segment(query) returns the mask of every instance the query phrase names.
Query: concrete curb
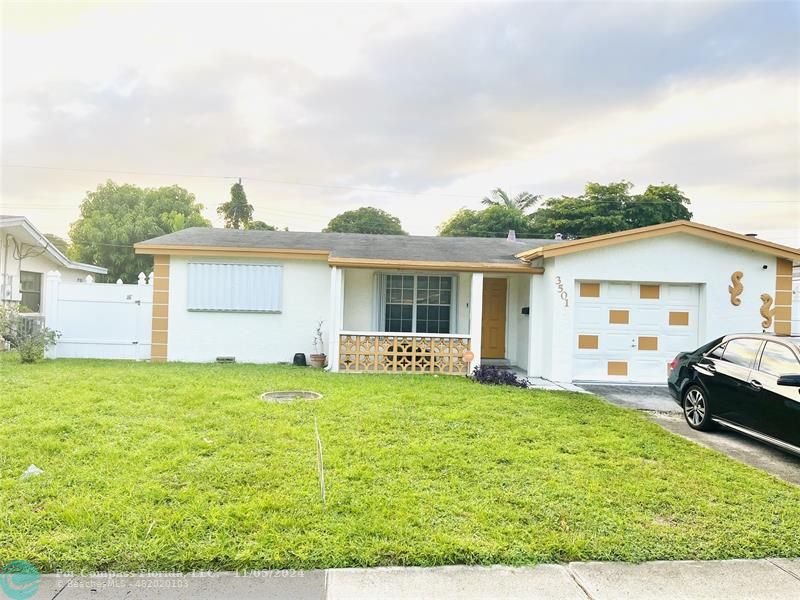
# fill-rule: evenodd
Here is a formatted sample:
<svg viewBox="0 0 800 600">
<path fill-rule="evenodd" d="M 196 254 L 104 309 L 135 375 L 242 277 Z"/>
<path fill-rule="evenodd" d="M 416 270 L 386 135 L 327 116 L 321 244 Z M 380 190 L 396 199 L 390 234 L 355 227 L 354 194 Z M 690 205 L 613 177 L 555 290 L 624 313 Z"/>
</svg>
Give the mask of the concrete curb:
<svg viewBox="0 0 800 600">
<path fill-rule="evenodd" d="M 454 566 L 428 568 L 398 567 L 304 571 L 276 571 L 128 574 L 102 574 L 94 576 L 44 575 L 34 598 L 38 600 L 152 600 L 156 598 L 170 600 L 349 600 L 449 600 L 516 599 L 535 600 L 778 600 L 800 598 L 800 559 L 762 559 L 715 561 L 660 561 L 637 564 L 606 562 L 548 564 L 525 567 L 494 566 L 488 567 Z"/>
</svg>

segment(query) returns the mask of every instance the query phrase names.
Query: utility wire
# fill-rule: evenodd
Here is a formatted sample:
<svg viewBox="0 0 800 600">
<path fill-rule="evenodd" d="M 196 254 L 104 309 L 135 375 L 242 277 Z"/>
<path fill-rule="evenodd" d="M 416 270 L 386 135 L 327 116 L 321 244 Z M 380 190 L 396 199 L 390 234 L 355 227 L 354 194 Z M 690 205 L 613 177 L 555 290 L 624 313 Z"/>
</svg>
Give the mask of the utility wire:
<svg viewBox="0 0 800 600">
<path fill-rule="evenodd" d="M 438 194 L 430 192 L 419 192 L 406 190 L 388 189 L 359 186 L 350 186 L 339 184 L 325 184 L 293 180 L 284 180 L 259 177 L 224 175 L 213 175 L 178 173 L 121 170 L 76 168 L 39 165 L 13 164 L 2 164 L 2 168 L 16 168 L 81 172 L 115 174 L 149 175 L 167 177 L 191 177 L 215 179 L 242 179 L 280 185 L 289 185 L 331 189 L 339 189 L 353 191 L 360 191 L 372 193 L 387 193 L 416 196 L 433 195 L 444 197 L 474 199 L 475 196 L 463 194 Z"/>
<path fill-rule="evenodd" d="M 226 175 L 218 175 L 125 170 L 95 169 L 22 164 L 7 164 L 2 164 L 2 168 L 14 168 L 65 171 L 95 173 L 118 174 L 147 175 L 165 177 L 189 177 L 211 179 L 243 179 L 249 181 L 255 181 L 278 185 L 288 185 L 310 187 L 326 189 L 336 189 L 374 193 L 383 193 L 413 196 L 434 196 L 444 198 L 458 198 L 474 200 L 478 197 L 474 195 L 412 191 L 408 190 L 388 189 L 359 186 L 350 186 L 339 184 L 326 184 L 294 180 L 286 180 L 258 177 Z M 727 203 L 795 203 L 797 200 L 764 200 L 758 199 L 742 200 L 726 200 Z M 593 202 L 620 202 L 615 199 L 594 199 Z M 669 201 L 655 200 L 650 200 L 649 203 L 670 203 Z M 554 196 L 556 200 L 562 196 Z"/>
</svg>

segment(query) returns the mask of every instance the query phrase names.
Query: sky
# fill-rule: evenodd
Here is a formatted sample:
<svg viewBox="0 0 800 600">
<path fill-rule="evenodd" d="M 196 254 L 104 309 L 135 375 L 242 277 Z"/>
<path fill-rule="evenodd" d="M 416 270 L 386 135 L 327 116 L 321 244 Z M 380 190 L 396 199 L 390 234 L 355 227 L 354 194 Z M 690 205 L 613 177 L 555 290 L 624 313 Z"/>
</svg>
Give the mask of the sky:
<svg viewBox="0 0 800 600">
<path fill-rule="evenodd" d="M 408 232 L 427 236 L 460 207 L 476 208 L 492 188 L 552 196 L 579 194 L 586 182 L 632 181 L 638 193 L 649 184 L 676 183 L 691 200 L 696 221 L 800 247 L 800 2 L 726 2 L 597 2 L 342 4 L 193 3 L 4 3 L 2 9 L 2 175 L 0 213 L 27 215 L 40 230 L 65 236 L 86 193 L 108 179 L 145 186 L 180 185 L 193 192 L 214 224 L 221 227 L 215 207 L 228 199 L 230 186 L 240 176 L 257 219 L 296 231 L 318 231 L 339 212 L 369 204 L 397 215 Z"/>
</svg>

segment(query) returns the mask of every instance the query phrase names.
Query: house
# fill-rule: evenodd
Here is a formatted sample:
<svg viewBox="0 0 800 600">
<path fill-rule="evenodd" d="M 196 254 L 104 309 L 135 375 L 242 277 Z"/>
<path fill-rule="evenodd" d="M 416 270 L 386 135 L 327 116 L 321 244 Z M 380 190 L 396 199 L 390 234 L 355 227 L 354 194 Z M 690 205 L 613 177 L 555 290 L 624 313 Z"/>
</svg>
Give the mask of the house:
<svg viewBox="0 0 800 600">
<path fill-rule="evenodd" d="M 36 315 L 44 311 L 44 282 L 46 272 L 58 270 L 63 281 L 83 281 L 88 276 L 108 273 L 106 268 L 76 262 L 69 259 L 38 231 L 26 217 L 0 215 L 0 302 L 18 304 Z"/>
<path fill-rule="evenodd" d="M 152 361 L 213 361 L 219 357 L 234 357 L 237 361 L 262 363 L 288 361 L 297 352 L 310 353 L 315 324 L 324 320 L 329 368 L 334 371 L 425 372 L 463 374 L 481 363 L 510 364 L 532 375 L 559 381 L 663 382 L 674 355 L 727 332 L 769 330 L 788 335 L 791 328 L 792 265 L 800 260 L 800 250 L 692 222 L 675 222 L 572 241 L 534 239 L 522 240 L 253 231 L 199 228 L 186 229 L 137 244 L 136 253 L 154 255 Z"/>
</svg>

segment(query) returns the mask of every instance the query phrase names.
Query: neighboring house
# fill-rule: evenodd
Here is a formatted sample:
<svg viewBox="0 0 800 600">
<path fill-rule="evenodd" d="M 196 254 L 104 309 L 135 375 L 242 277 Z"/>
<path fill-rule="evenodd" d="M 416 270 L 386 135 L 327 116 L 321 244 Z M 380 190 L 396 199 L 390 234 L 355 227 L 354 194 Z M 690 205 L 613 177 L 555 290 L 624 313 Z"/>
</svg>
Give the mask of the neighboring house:
<svg viewBox="0 0 800 600">
<path fill-rule="evenodd" d="M 290 361 L 296 352 L 309 353 L 316 323 L 323 319 L 329 364 L 333 371 L 398 371 L 464 374 L 483 361 L 517 366 L 531 375 L 562 381 L 621 381 L 663 383 L 674 355 L 725 333 L 767 329 L 786 334 L 791 328 L 792 265 L 800 260 L 799 250 L 691 222 L 681 221 L 574 241 L 520 240 L 251 231 L 199 228 L 187 229 L 136 244 L 136 253 L 155 255 L 151 359 L 155 361 L 213 361 L 219 357 L 259 363 Z"/>
<path fill-rule="evenodd" d="M 5 303 L 15 303 L 33 313 L 43 313 L 45 305 L 44 300 L 45 278 L 46 272 L 58 270 L 63 281 L 83 281 L 87 275 L 107 274 L 106 268 L 71 261 L 39 232 L 26 217 L 0 215 L 0 302 Z"/>
</svg>

